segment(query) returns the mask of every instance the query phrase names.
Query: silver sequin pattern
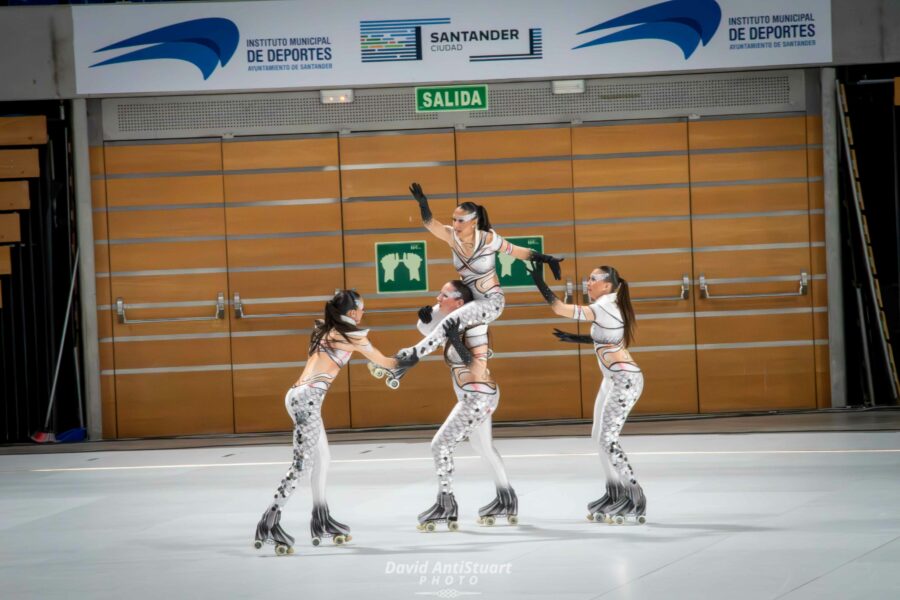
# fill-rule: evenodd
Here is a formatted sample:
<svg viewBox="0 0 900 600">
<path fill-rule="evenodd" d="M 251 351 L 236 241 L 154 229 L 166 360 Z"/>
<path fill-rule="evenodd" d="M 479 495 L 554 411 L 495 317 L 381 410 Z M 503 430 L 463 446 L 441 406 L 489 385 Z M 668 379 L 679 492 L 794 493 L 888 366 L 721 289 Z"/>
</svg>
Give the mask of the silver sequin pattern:
<svg viewBox="0 0 900 600">
<path fill-rule="evenodd" d="M 641 394 L 644 382 L 642 373 L 630 371 L 612 371 L 606 373 L 604 377 L 609 377 L 612 384 L 608 393 L 602 400 L 600 442 L 601 440 L 601 450 L 623 483 L 637 484 L 633 470 L 625 453 L 617 441 L 629 413 Z"/>
<path fill-rule="evenodd" d="M 300 478 L 311 470 L 318 457 L 317 443 L 322 427 L 321 409 L 327 390 L 309 385 L 301 385 L 290 389 L 285 396 L 285 406 L 294 423 L 293 448 L 293 458 L 290 468 L 275 493 L 275 503 L 280 507 L 284 507 L 295 489 Z"/>
<path fill-rule="evenodd" d="M 466 390 L 455 385 L 453 389 L 457 392 L 458 402 L 435 436 L 431 443 L 431 447 L 437 475 L 439 481 L 440 491 L 452 493 L 452 482 L 454 467 L 453 455 L 458 444 L 468 438 L 471 432 L 495 411 L 499 402 L 499 388 L 493 393 L 475 392 Z"/>
</svg>

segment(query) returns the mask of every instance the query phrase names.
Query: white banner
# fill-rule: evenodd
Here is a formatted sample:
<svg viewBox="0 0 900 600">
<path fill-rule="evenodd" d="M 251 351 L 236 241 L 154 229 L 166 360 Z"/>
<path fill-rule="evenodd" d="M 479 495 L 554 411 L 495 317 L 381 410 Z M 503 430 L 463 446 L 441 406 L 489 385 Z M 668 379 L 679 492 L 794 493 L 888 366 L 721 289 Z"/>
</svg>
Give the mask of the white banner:
<svg viewBox="0 0 900 600">
<path fill-rule="evenodd" d="M 380 85 L 412 85 L 499 80 L 579 78 L 606 75 L 830 63 L 832 56 L 830 0 L 556 0 L 516 0 L 439 2 L 408 0 L 341 0 L 337 2 L 294 1 L 73 6 L 77 93 L 95 95 L 140 93 L 335 88 Z"/>
</svg>

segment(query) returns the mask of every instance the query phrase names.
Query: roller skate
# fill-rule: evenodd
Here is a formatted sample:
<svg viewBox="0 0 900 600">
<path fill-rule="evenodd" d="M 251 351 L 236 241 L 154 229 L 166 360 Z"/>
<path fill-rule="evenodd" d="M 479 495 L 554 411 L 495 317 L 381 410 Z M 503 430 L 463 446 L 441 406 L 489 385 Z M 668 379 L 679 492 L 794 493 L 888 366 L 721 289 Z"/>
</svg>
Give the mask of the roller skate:
<svg viewBox="0 0 900 600">
<path fill-rule="evenodd" d="M 587 519 L 590 521 L 605 521 L 608 506 L 614 505 L 624 493 L 624 489 L 622 485 L 616 482 L 607 481 L 606 486 L 606 493 L 600 498 L 588 504 L 588 512 Z"/>
<path fill-rule="evenodd" d="M 512 487 L 508 488 L 497 488 L 497 496 L 493 501 L 479 510 L 479 516 L 477 523 L 481 525 L 492 526 L 496 523 L 496 517 L 505 516 L 509 525 L 514 525 L 518 524 L 517 510 L 517 497 Z"/>
<path fill-rule="evenodd" d="M 352 540 L 349 527 L 334 520 L 330 515 L 329 509 L 327 505 L 315 506 L 314 505 L 310 527 L 312 542 L 313 546 L 319 546 L 323 539 L 330 537 L 335 545 L 341 545 Z"/>
<path fill-rule="evenodd" d="M 419 361 L 415 348 L 408 349 L 403 349 L 394 356 L 398 363 L 398 367 L 394 369 L 385 368 L 370 362 L 367 365 L 369 371 L 372 376 L 377 379 L 385 379 L 386 386 L 394 390 L 400 388 L 400 381 L 408 370 Z"/>
<path fill-rule="evenodd" d="M 436 528 L 436 523 L 446 522 L 450 531 L 457 531 L 459 527 L 458 522 L 458 506 L 453 494 L 448 492 L 439 492 L 437 498 L 436 503 L 418 516 L 419 523 L 416 528 L 420 531 L 433 532 Z"/>
<path fill-rule="evenodd" d="M 602 514 L 605 523 L 617 525 L 623 525 L 627 523 L 642 525 L 646 523 L 646 498 L 642 490 L 639 485 L 635 484 L 627 488 L 623 488 L 616 500 L 605 507 Z"/>
<path fill-rule="evenodd" d="M 294 553 L 293 545 L 294 543 L 294 538 L 286 533 L 280 525 L 281 510 L 276 504 L 272 504 L 264 513 L 257 526 L 254 543 L 254 547 L 258 550 L 262 548 L 265 543 L 273 543 L 275 546 L 275 553 L 280 556 Z"/>
</svg>

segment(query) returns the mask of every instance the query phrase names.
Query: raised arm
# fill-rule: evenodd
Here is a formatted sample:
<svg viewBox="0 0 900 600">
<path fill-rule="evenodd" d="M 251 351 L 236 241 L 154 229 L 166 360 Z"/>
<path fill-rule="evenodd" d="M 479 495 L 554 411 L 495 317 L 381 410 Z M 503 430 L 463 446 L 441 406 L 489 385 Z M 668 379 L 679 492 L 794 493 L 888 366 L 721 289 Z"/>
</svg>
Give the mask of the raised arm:
<svg viewBox="0 0 900 600">
<path fill-rule="evenodd" d="M 438 238 L 446 242 L 450 242 L 451 236 L 449 228 L 438 221 L 434 219 L 428 203 L 427 197 L 424 193 L 420 184 L 413 182 L 409 188 L 410 192 L 419 205 L 423 223 L 430 232 Z"/>
<path fill-rule="evenodd" d="M 368 339 L 366 335 L 358 336 L 353 335 L 351 338 L 353 350 L 361 353 L 366 358 L 377 365 L 389 369 L 396 369 L 398 365 L 398 360 L 384 356 Z"/>
<path fill-rule="evenodd" d="M 535 284 L 545 300 L 547 301 L 554 313 L 562 317 L 580 321 L 594 321 L 595 315 L 590 307 L 585 307 L 572 304 L 566 304 L 561 301 L 547 285 L 543 278 L 542 264 L 533 260 L 531 264 L 532 268 L 531 275 Z"/>
</svg>

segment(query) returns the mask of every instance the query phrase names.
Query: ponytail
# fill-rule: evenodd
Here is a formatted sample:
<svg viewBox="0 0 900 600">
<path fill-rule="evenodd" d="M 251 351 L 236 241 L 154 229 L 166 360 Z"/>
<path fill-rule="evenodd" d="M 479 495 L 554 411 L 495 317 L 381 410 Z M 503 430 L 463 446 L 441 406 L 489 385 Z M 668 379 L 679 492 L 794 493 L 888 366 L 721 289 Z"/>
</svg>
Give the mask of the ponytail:
<svg viewBox="0 0 900 600">
<path fill-rule="evenodd" d="M 618 271 L 614 267 L 608 266 L 601 266 L 600 269 L 609 275 L 609 280 L 612 286 L 613 292 L 617 294 L 617 304 L 620 310 L 623 320 L 623 330 L 624 344 L 626 348 L 630 346 L 634 340 L 634 332 L 636 324 L 636 319 L 630 295 L 630 289 L 627 281 L 619 275 Z"/>
<path fill-rule="evenodd" d="M 335 330 L 347 343 L 352 343 L 346 334 L 359 330 L 357 326 L 346 322 L 340 318 L 359 306 L 359 294 L 352 290 L 339 290 L 332 299 L 325 303 L 324 310 L 324 320 L 317 320 L 311 336 L 308 351 L 311 354 L 315 352 L 331 330 Z"/>
<path fill-rule="evenodd" d="M 464 202 L 458 206 L 468 213 L 475 213 L 477 216 L 477 229 L 482 231 L 489 232 L 492 228 L 486 208 L 473 202 Z"/>
</svg>

